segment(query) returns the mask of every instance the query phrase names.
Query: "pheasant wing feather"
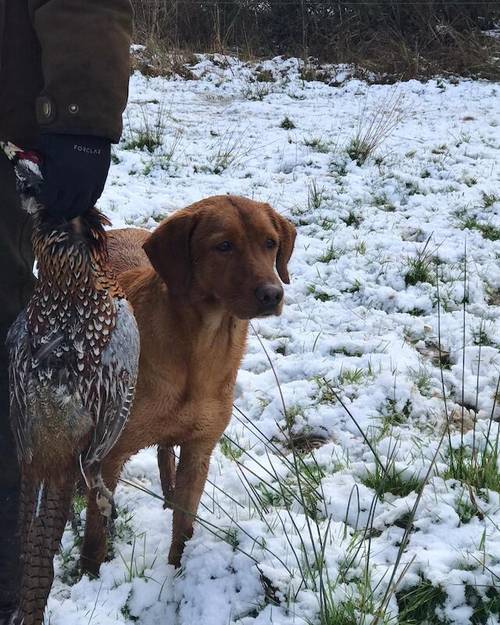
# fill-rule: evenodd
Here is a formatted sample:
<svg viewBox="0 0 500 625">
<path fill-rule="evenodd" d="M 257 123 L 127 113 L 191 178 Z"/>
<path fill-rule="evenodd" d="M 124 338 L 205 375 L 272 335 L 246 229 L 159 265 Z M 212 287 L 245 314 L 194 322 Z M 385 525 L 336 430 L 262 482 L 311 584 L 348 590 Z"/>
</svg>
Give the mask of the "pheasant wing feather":
<svg viewBox="0 0 500 625">
<path fill-rule="evenodd" d="M 18 317 L 9 330 L 6 343 L 9 354 L 10 363 L 9 370 L 10 398 L 10 410 L 11 426 L 15 438 L 18 455 L 20 462 L 30 462 L 32 454 L 32 444 L 31 435 L 32 427 L 31 412 L 28 408 L 29 377 L 29 370 L 32 360 L 26 315 L 24 311 Z"/>
<path fill-rule="evenodd" d="M 85 454 L 83 461 L 83 469 L 100 464 L 108 454 L 118 439 L 126 423 L 131 407 L 134 395 L 137 373 L 139 354 L 139 344 L 137 326 L 132 312 L 126 300 L 116 300 L 117 321 L 113 334 L 102 356 L 102 364 L 98 374 L 100 378 L 97 384 L 93 385 L 95 389 L 99 389 L 98 406 L 98 417 L 91 442 Z"/>
</svg>

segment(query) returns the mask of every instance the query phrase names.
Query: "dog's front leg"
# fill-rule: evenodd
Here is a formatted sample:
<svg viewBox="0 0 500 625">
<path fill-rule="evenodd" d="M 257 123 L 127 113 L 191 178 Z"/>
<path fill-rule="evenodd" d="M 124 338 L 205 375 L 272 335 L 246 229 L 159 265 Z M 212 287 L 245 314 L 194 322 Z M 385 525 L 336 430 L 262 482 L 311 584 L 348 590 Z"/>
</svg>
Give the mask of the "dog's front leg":
<svg viewBox="0 0 500 625">
<path fill-rule="evenodd" d="M 173 526 L 172 541 L 168 561 L 175 566 L 179 566 L 185 543 L 193 534 L 193 523 L 207 476 L 210 458 L 215 445 L 216 441 L 195 440 L 182 445 L 179 463 L 176 475 L 176 482 L 172 505 L 174 511 L 173 516 Z"/>
</svg>

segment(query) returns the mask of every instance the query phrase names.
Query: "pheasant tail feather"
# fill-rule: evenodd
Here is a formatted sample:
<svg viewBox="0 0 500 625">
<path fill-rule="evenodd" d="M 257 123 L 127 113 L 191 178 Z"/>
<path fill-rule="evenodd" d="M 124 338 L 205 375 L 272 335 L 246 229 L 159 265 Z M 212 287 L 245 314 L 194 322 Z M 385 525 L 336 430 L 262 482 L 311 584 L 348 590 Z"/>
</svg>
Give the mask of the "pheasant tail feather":
<svg viewBox="0 0 500 625">
<path fill-rule="evenodd" d="M 67 476 L 65 480 L 57 483 L 44 481 L 33 483 L 32 479 L 24 479 L 21 497 L 21 517 L 20 521 L 21 537 L 21 559 L 23 571 L 18 612 L 14 621 L 15 625 L 42 625 L 47 600 L 54 578 L 53 559 L 58 550 L 69 513 L 73 488 L 74 476 Z"/>
</svg>

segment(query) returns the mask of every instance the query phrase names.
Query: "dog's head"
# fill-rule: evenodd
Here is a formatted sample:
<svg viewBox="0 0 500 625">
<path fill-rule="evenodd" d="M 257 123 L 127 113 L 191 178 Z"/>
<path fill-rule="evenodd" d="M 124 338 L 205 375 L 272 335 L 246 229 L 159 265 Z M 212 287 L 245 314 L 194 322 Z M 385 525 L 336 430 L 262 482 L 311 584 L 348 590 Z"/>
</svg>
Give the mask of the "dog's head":
<svg viewBox="0 0 500 625">
<path fill-rule="evenodd" d="M 156 271 L 166 283 L 172 296 L 195 301 L 206 301 L 222 307 L 240 319 L 279 314 L 282 308 L 283 290 L 279 278 L 285 283 L 290 283 L 287 265 L 292 253 L 296 234 L 294 226 L 266 204 L 235 196 L 216 196 L 201 201 L 175 213 L 161 224 L 144 244 L 144 249 Z"/>
</svg>

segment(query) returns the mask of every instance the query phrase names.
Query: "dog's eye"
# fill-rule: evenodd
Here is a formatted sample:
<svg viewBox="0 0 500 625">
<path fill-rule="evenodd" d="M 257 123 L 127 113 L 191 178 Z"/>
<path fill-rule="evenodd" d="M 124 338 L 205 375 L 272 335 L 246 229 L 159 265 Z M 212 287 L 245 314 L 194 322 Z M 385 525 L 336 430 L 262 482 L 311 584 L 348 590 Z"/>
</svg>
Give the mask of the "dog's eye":
<svg viewBox="0 0 500 625">
<path fill-rule="evenodd" d="M 225 252 L 231 251 L 233 246 L 232 247 L 232 243 L 229 241 L 223 241 L 223 242 L 217 245 L 216 248 L 218 251 Z"/>
<path fill-rule="evenodd" d="M 270 249 L 276 248 L 277 242 L 273 239 L 270 238 L 266 240 L 266 247 Z"/>
</svg>

